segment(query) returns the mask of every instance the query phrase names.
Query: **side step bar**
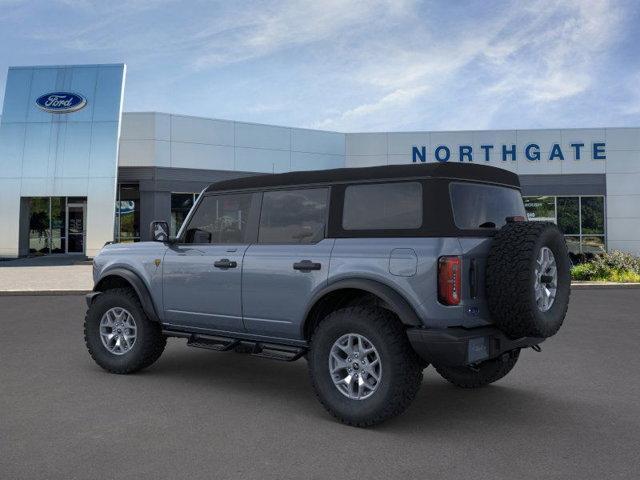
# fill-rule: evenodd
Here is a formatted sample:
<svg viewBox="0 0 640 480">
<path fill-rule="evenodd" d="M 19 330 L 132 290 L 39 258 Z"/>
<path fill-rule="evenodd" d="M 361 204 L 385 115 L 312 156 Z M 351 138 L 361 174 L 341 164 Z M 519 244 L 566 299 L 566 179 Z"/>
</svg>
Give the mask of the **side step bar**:
<svg viewBox="0 0 640 480">
<path fill-rule="evenodd" d="M 163 334 L 170 336 L 187 338 L 187 346 L 208 349 L 216 351 L 235 351 L 239 353 L 246 353 L 253 356 L 267 358 L 284 361 L 294 361 L 300 358 L 306 353 L 307 349 L 293 346 L 236 339 L 218 336 L 198 334 L 192 334 L 184 332 L 178 332 L 171 330 L 163 330 Z"/>
<path fill-rule="evenodd" d="M 222 337 L 198 335 L 191 335 L 188 339 L 187 346 L 209 349 L 217 351 L 227 351 L 233 349 L 240 343 L 238 340 Z"/>
<path fill-rule="evenodd" d="M 306 353 L 306 349 L 290 346 L 273 344 L 257 343 L 256 345 L 260 350 L 251 354 L 254 356 L 284 361 L 294 361 L 300 358 Z"/>
</svg>

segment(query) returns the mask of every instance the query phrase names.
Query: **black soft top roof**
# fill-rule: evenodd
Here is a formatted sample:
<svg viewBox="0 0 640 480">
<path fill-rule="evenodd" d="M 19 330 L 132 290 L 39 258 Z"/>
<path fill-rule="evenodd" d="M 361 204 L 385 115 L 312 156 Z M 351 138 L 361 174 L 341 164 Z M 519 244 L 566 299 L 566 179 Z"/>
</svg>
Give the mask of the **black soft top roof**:
<svg viewBox="0 0 640 480">
<path fill-rule="evenodd" d="M 431 177 L 436 178 L 446 178 L 476 181 L 506 185 L 520 188 L 520 183 L 517 175 L 504 169 L 483 165 L 456 163 L 430 163 L 428 164 L 415 164 L 382 166 L 358 168 L 344 168 L 324 170 L 300 171 L 276 174 L 264 174 L 244 177 L 217 182 L 209 186 L 206 191 L 222 191 L 317 184 L 326 184 L 378 180 L 386 180 Z"/>
</svg>

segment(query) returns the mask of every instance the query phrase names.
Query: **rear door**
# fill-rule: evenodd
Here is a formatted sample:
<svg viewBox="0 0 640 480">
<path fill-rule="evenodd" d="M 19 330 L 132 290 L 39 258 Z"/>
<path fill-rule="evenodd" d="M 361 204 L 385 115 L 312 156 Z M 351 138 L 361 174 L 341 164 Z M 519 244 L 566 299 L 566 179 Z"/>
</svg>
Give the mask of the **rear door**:
<svg viewBox="0 0 640 480">
<path fill-rule="evenodd" d="M 207 195 L 198 204 L 185 229 L 181 242 L 171 246 L 165 255 L 163 265 L 163 289 L 165 321 L 173 325 L 194 327 L 206 330 L 217 330 L 235 332 L 244 330 L 242 321 L 241 278 L 244 254 L 251 240 L 251 230 L 255 233 L 255 224 L 258 215 L 257 194 L 247 193 Z M 252 210 L 255 218 L 252 222 Z"/>
<path fill-rule="evenodd" d="M 462 294 L 467 310 L 467 314 L 472 313 L 479 318 L 489 318 L 485 298 L 485 280 L 486 260 L 491 248 L 493 235 L 506 224 L 508 217 L 520 217 L 523 221 L 526 216 L 521 194 L 518 189 L 502 186 L 459 181 L 450 183 L 449 189 L 455 226 L 467 235 L 459 237 L 462 252 L 463 278 L 469 280 L 462 283 Z"/>
<path fill-rule="evenodd" d="M 286 338 L 298 338 L 300 334 L 300 325 L 311 296 L 327 283 L 330 255 L 335 240 L 325 238 L 328 211 L 329 187 L 317 188 L 302 188 L 267 191 L 263 195 L 258 234 L 258 242 L 250 246 L 245 253 L 243 267 L 242 294 L 244 323 L 248 332 L 261 335 Z"/>
</svg>

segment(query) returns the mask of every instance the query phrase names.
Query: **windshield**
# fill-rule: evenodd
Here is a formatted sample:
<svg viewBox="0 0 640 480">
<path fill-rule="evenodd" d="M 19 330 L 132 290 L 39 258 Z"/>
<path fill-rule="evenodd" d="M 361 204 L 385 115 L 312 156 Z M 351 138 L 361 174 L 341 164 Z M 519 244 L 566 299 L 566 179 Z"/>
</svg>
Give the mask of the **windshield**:
<svg viewBox="0 0 640 480">
<path fill-rule="evenodd" d="M 450 184 L 450 192 L 455 224 L 459 229 L 494 229 L 502 227 L 506 222 L 506 217 L 517 216 L 525 216 L 524 204 L 519 190 L 512 188 L 498 186 L 469 183 L 455 182 Z"/>
</svg>

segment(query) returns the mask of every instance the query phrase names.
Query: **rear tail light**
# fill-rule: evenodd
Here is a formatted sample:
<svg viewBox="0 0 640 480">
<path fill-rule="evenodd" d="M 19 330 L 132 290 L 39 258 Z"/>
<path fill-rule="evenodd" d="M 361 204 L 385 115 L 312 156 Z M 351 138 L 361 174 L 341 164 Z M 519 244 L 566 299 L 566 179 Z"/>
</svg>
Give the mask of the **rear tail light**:
<svg viewBox="0 0 640 480">
<path fill-rule="evenodd" d="M 438 265 L 438 298 L 440 302 L 445 305 L 457 305 L 460 303 L 461 285 L 461 258 L 457 256 L 444 256 L 439 258 Z"/>
</svg>

